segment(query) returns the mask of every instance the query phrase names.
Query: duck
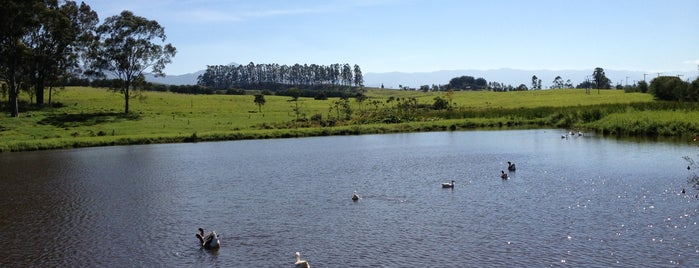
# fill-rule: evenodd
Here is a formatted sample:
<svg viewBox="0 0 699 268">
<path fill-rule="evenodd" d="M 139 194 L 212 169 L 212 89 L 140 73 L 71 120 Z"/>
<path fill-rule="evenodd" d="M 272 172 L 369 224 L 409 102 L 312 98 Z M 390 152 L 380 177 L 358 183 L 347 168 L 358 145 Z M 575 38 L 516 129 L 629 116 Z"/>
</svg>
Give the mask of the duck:
<svg viewBox="0 0 699 268">
<path fill-rule="evenodd" d="M 353 202 L 354 201 L 358 201 L 360 198 L 357 192 L 355 191 L 352 197 Z"/>
<path fill-rule="evenodd" d="M 311 267 L 307 260 L 301 260 L 300 252 L 296 252 L 295 255 L 296 260 L 295 264 L 295 268 L 309 268 Z"/>
<path fill-rule="evenodd" d="M 516 169 L 516 168 L 515 164 L 510 162 L 511 161 L 506 162 L 508 163 L 508 170 L 511 171 L 515 171 Z"/>
<path fill-rule="evenodd" d="M 220 248 L 220 242 L 218 237 L 215 231 L 211 231 L 208 235 L 204 236 L 204 229 L 200 227 L 199 229 L 198 227 L 199 233 L 196 234 L 196 236 L 199 240 L 201 245 L 204 249 L 207 249 L 212 250 Z"/>
<path fill-rule="evenodd" d="M 510 176 L 503 171 L 505 170 L 501 170 L 501 178 L 504 179 L 508 179 L 509 177 Z"/>
<path fill-rule="evenodd" d="M 454 180 L 451 180 L 451 182 L 448 182 L 442 183 L 442 188 L 454 188 L 455 182 Z"/>
</svg>

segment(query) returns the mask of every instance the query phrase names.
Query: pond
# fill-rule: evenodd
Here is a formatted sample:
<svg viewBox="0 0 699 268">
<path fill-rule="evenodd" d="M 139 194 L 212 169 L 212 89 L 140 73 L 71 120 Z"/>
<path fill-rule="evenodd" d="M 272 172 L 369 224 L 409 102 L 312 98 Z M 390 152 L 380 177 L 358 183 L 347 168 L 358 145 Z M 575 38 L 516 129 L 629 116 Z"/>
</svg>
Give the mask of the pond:
<svg viewBox="0 0 699 268">
<path fill-rule="evenodd" d="M 562 138 L 563 130 L 525 130 L 517 131 L 472 131 L 350 136 L 111 147 L 0 154 L 0 266 L 177 267 L 206 266 L 255 267 L 292 267 L 297 250 L 315 267 L 482 267 L 505 266 L 699 267 L 699 197 L 687 178 L 692 174 L 682 156 L 698 157 L 698 147 L 678 143 L 625 141 L 588 135 Z M 198 227 L 216 231 L 221 237 L 221 248 L 215 252 L 201 249 L 195 236 Z M 506 161 L 515 161 L 518 170 L 508 173 Z M 440 183 L 455 180 L 454 189 L 443 189 Z M 354 190 L 362 197 L 357 202 L 350 200 Z M 500 178 L 501 169 L 511 176 L 506 181 Z"/>
</svg>

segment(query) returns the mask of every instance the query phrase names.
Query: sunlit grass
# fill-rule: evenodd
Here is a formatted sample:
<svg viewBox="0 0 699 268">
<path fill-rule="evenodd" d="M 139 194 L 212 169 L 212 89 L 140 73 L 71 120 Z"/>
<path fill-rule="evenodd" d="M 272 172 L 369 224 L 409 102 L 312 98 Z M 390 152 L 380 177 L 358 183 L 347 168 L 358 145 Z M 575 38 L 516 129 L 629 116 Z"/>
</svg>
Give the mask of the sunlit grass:
<svg viewBox="0 0 699 268">
<path fill-rule="evenodd" d="M 20 118 L 11 118 L 6 114 L 0 115 L 0 151 L 13 151 L 124 144 L 181 142 L 219 140 L 277 138 L 312 136 L 492 128 L 506 129 L 540 127 L 583 127 L 611 134 L 652 135 L 690 135 L 697 132 L 697 105 L 654 102 L 650 94 L 624 92 L 615 90 L 593 91 L 589 95 L 583 90 L 545 90 L 518 92 L 460 91 L 452 95 L 453 110 L 445 111 L 426 110 L 415 112 L 410 120 L 393 123 L 377 123 L 376 119 L 364 118 L 371 115 L 370 110 L 378 111 L 395 109 L 396 101 L 388 102 L 389 98 L 403 100 L 414 98 L 419 105 L 430 106 L 436 97 L 447 99 L 446 92 L 427 92 L 369 89 L 366 94 L 368 98 L 361 107 L 353 98 L 350 103 L 355 116 L 362 115 L 350 121 L 338 122 L 334 128 L 296 122 L 290 96 L 265 96 L 266 102 L 260 111 L 252 95 L 191 95 L 160 92 L 145 92 L 130 101 L 130 114 L 124 114 L 124 100 L 122 95 L 105 89 L 72 87 L 58 91 L 51 99 L 61 107 L 20 111 Z M 330 108 L 337 99 L 319 100 L 299 98 L 300 118 L 317 116 L 327 120 L 331 115 Z"/>
</svg>

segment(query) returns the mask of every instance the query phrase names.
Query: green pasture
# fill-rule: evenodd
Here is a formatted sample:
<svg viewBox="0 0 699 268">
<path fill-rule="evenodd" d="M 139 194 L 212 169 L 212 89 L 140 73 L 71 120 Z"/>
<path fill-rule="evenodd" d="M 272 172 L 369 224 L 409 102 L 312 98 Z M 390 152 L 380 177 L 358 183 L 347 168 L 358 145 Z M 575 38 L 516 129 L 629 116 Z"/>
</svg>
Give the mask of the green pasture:
<svg viewBox="0 0 699 268">
<path fill-rule="evenodd" d="M 545 127 L 580 128 L 595 130 L 608 134 L 627 135 L 655 135 L 676 136 L 697 134 L 699 127 L 699 109 L 695 103 L 664 103 L 654 101 L 650 94 L 630 93 L 614 90 L 592 91 L 589 95 L 583 90 L 547 90 L 516 92 L 462 91 L 452 95 L 452 109 L 439 111 L 428 109 L 436 97 L 448 98 L 445 92 L 425 92 L 373 89 L 367 91 L 367 99 L 361 105 L 351 98 L 352 119 L 336 121 L 331 127 L 312 123 L 309 119 L 313 117 L 326 120 L 334 116 L 337 110 L 329 110 L 338 99 L 316 100 L 309 98 L 298 98 L 300 120 L 295 120 L 294 102 L 286 96 L 265 96 L 266 102 L 260 110 L 252 95 L 192 95 L 161 92 L 144 92 L 130 100 L 130 114 L 124 114 L 124 96 L 101 88 L 70 87 L 56 92 L 52 97 L 55 106 L 36 109 L 24 104 L 19 118 L 11 118 L 5 113 L 0 116 L 0 152 L 124 144 L 163 143 L 221 140 L 276 138 L 307 136 L 338 135 L 493 128 L 504 129 Z M 423 110 L 413 111 L 401 122 L 382 123 L 382 116 L 394 115 L 397 103 L 409 99 L 422 106 Z"/>
</svg>

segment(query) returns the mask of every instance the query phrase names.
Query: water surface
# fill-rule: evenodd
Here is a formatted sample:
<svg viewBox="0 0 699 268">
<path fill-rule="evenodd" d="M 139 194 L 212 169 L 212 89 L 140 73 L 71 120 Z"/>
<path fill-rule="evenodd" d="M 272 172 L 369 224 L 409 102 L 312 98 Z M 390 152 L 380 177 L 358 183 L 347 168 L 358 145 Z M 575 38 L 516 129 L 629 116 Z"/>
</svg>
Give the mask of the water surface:
<svg viewBox="0 0 699 268">
<path fill-rule="evenodd" d="M 682 144 L 624 141 L 587 136 L 562 139 L 560 130 L 525 130 L 421 133 L 110 147 L 0 154 L 0 266 L 177 267 L 203 266 L 258 267 L 292 267 L 296 250 L 315 267 L 417 267 L 427 264 L 437 267 L 550 266 L 605 267 L 651 266 L 656 267 L 699 267 L 698 192 L 687 183 L 688 173 L 682 155 L 698 156 L 698 148 Z M 194 236 L 198 226 L 220 233 L 223 247 L 215 253 L 200 249 Z M 516 162 L 518 168 L 507 181 L 498 177 L 508 161 Z M 455 179 L 455 189 L 442 189 L 440 183 Z M 349 199 L 355 189 L 363 198 L 356 203 Z"/>
</svg>

